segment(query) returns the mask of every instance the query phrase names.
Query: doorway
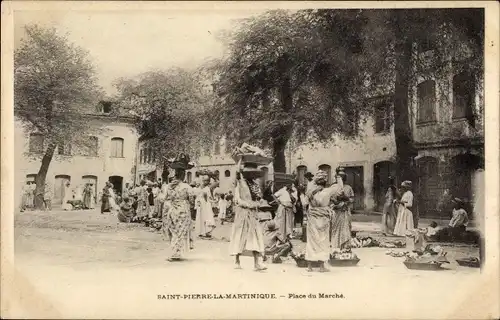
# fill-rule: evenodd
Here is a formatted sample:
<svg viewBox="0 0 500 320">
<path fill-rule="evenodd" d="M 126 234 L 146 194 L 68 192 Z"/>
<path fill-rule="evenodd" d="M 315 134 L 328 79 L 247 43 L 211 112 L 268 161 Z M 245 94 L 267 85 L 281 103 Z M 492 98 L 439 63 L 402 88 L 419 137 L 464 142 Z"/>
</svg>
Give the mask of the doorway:
<svg viewBox="0 0 500 320">
<path fill-rule="evenodd" d="M 354 166 L 350 167 L 344 167 L 347 178 L 345 183 L 351 186 L 354 192 L 354 199 L 353 210 L 364 210 L 364 173 L 363 166 Z"/>
<path fill-rule="evenodd" d="M 109 182 L 113 185 L 113 189 L 120 195 L 122 194 L 123 182 L 123 177 L 119 176 L 110 176 L 109 178 Z"/>
<path fill-rule="evenodd" d="M 66 184 L 71 182 L 71 177 L 68 175 L 57 175 L 55 176 L 54 195 L 53 204 L 58 205 L 62 205 L 62 202 L 65 196 L 66 187 Z"/>
<path fill-rule="evenodd" d="M 88 184 L 86 183 L 92 184 L 93 189 L 92 190 L 94 196 L 97 196 L 97 192 L 98 188 L 97 183 L 97 177 L 92 175 L 86 175 L 81 177 L 84 185 Z"/>
<path fill-rule="evenodd" d="M 389 178 L 390 176 L 394 177 L 396 172 L 395 171 L 395 165 L 390 161 L 382 161 L 375 164 L 374 167 L 373 186 L 375 205 L 375 211 L 382 212 L 385 201 L 385 196 L 387 189 L 389 185 Z"/>
</svg>

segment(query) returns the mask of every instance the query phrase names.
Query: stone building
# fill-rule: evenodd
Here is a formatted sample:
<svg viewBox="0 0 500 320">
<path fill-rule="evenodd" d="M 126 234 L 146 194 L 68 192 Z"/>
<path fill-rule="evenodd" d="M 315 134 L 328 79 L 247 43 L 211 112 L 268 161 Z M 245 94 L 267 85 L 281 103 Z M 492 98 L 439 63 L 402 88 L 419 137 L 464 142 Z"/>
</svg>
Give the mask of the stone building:
<svg viewBox="0 0 500 320">
<path fill-rule="evenodd" d="M 106 181 L 110 181 L 114 185 L 114 189 L 120 192 L 127 181 L 133 182 L 135 174 L 135 163 L 137 147 L 137 134 L 132 117 L 111 115 L 111 104 L 100 105 L 95 113 L 85 115 L 91 127 L 99 128 L 99 136 L 89 136 L 89 147 L 79 149 L 68 144 L 58 146 L 49 167 L 46 179 L 47 183 L 53 187 L 53 206 L 61 205 L 64 194 L 64 185 L 69 181 L 73 191 L 81 190 L 86 183 L 94 183 L 96 196 L 102 189 Z M 20 120 L 15 118 L 15 168 L 16 194 L 20 200 L 20 190 L 27 181 L 34 181 L 40 167 L 42 158 L 47 145 L 43 135 L 33 132 L 27 132 L 21 124 Z"/>
</svg>

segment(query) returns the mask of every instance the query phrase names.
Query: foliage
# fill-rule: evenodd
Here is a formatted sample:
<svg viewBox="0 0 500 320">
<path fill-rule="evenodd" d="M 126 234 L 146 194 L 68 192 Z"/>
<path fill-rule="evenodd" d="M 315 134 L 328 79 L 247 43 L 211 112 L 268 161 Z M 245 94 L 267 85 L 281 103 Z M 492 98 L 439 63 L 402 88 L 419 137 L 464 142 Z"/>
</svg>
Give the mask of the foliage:
<svg viewBox="0 0 500 320">
<path fill-rule="evenodd" d="M 94 109 L 101 94 L 96 83 L 95 71 L 87 52 L 69 42 L 65 36 L 57 34 L 56 29 L 44 29 L 36 25 L 30 25 L 25 28 L 27 37 L 23 39 L 21 46 L 15 51 L 14 62 L 15 77 L 14 82 L 15 112 L 31 132 L 35 131 L 44 134 L 47 144 L 70 143 L 74 145 L 84 144 L 88 141 L 82 133 L 89 133 L 90 128 L 83 114 L 91 113 Z"/>
<path fill-rule="evenodd" d="M 26 36 L 14 53 L 14 111 L 28 131 L 36 131 L 44 136 L 45 146 L 41 166 L 36 178 L 36 205 L 38 209 L 42 206 L 44 185 L 47 172 L 55 150 L 58 145 L 81 147 L 89 147 L 89 134 L 96 135 L 96 129 L 89 127 L 84 115 L 94 109 L 101 94 L 96 82 L 95 71 L 87 52 L 69 42 L 66 36 L 58 34 L 55 29 L 45 29 L 35 25 L 27 25 L 25 29 Z"/>
<path fill-rule="evenodd" d="M 160 70 L 143 73 L 134 79 L 118 79 L 115 85 L 119 92 L 118 101 L 122 110 L 127 110 L 137 115 L 140 119 L 136 124 L 143 139 L 147 139 L 150 146 L 159 153 L 156 159 L 161 164 L 165 158 L 174 156 L 179 152 L 185 152 L 193 158 L 197 155 L 202 144 L 210 142 L 210 129 L 204 126 L 204 116 L 211 103 L 211 97 L 209 87 L 202 82 L 194 72 L 176 68 L 166 70 Z"/>
</svg>

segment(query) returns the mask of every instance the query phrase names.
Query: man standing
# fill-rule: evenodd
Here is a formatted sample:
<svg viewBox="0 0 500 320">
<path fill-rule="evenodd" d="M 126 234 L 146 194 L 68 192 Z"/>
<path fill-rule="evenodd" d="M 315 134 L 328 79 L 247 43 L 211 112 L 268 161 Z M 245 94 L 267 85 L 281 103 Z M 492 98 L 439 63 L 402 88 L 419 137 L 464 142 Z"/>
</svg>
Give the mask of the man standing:
<svg viewBox="0 0 500 320">
<path fill-rule="evenodd" d="M 53 193 L 49 183 L 47 183 L 45 184 L 44 197 L 44 202 L 45 210 L 48 211 L 52 211 L 51 202 L 53 195 Z"/>
</svg>

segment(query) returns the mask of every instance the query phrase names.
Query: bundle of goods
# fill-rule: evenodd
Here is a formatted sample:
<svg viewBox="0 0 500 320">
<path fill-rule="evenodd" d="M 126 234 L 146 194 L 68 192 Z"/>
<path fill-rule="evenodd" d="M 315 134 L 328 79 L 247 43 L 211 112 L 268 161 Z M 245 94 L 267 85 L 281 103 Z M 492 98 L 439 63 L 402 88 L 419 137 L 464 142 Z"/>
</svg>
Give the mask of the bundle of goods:
<svg viewBox="0 0 500 320">
<path fill-rule="evenodd" d="M 409 269 L 426 270 L 440 270 L 442 264 L 449 263 L 448 259 L 446 257 L 447 253 L 441 247 L 428 245 L 423 251 L 419 251 L 413 252 L 409 254 L 404 262 L 405 266 Z"/>
<path fill-rule="evenodd" d="M 160 230 L 162 227 L 162 223 L 161 219 L 155 218 L 151 218 L 149 221 L 149 227 L 153 228 L 151 229 Z"/>
<path fill-rule="evenodd" d="M 406 252 L 398 252 L 393 250 L 389 250 L 384 254 L 389 255 L 392 257 L 404 257 L 409 255 L 409 252 L 405 251 Z"/>
<path fill-rule="evenodd" d="M 305 258 L 305 253 L 298 254 L 298 255 L 292 252 L 291 254 L 290 252 L 290 256 L 295 260 L 297 267 L 302 268 L 307 268 L 308 264 L 308 262 Z M 320 263 L 316 261 L 312 262 L 312 268 L 316 268 L 320 267 Z"/>
<path fill-rule="evenodd" d="M 468 257 L 470 258 L 456 259 L 457 263 L 461 266 L 475 268 L 480 268 L 480 261 L 478 258 Z"/>
<path fill-rule="evenodd" d="M 272 162 L 272 158 L 267 156 L 264 151 L 257 147 L 250 145 L 244 142 L 241 147 L 237 148 L 233 151 L 232 156 L 233 160 L 237 163 L 241 161 L 243 163 L 253 163 L 262 166 L 268 165 Z"/>
<path fill-rule="evenodd" d="M 395 241 L 393 242 L 381 242 L 379 243 L 379 247 L 384 248 L 404 248 L 406 247 L 406 243 L 402 241 Z"/>
<path fill-rule="evenodd" d="M 379 245 L 378 241 L 370 237 L 364 237 L 356 236 L 358 237 L 351 238 L 351 242 L 350 243 L 351 247 L 357 248 L 370 247 L 378 247 Z"/>
<path fill-rule="evenodd" d="M 349 247 L 348 249 L 336 250 L 330 255 L 329 264 L 333 266 L 353 266 L 357 265 L 360 260 L 354 252 L 353 253 Z"/>
<path fill-rule="evenodd" d="M 406 247 L 411 251 L 420 251 L 424 248 L 426 243 L 425 236 L 427 232 L 427 228 L 419 228 L 412 230 L 408 230 L 405 235 L 406 239 Z"/>
</svg>

